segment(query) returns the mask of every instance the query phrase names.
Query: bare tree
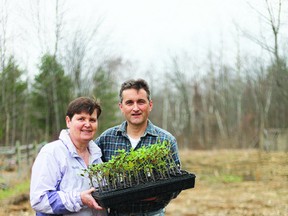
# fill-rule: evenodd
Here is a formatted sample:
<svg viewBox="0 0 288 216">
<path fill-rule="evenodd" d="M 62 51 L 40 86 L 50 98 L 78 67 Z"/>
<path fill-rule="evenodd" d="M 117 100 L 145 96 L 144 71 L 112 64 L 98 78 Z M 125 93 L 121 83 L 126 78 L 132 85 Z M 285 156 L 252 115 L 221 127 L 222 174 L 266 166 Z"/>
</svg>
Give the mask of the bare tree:
<svg viewBox="0 0 288 216">
<path fill-rule="evenodd" d="M 63 1 L 55 0 L 55 15 L 54 19 L 48 18 L 48 20 L 54 20 L 54 25 L 48 22 L 51 26 L 47 26 L 45 22 L 45 14 L 42 8 L 44 1 L 33 1 L 30 6 L 34 23 L 36 29 L 39 46 L 42 48 L 41 53 L 44 54 L 49 53 L 49 50 L 47 50 L 50 44 L 43 41 L 50 41 L 49 34 L 46 34 L 48 27 L 55 30 L 52 38 L 54 42 L 53 50 L 50 50 L 50 54 L 52 52 L 55 59 L 55 63 L 57 61 L 59 50 L 59 46 L 61 39 L 61 34 L 63 30 L 64 22 L 64 10 L 65 6 Z M 55 122 L 56 130 L 59 131 L 61 123 L 59 109 L 60 103 L 57 93 L 57 87 L 58 89 L 55 72 L 52 70 L 50 70 L 53 103 L 53 107 L 55 115 Z"/>
<path fill-rule="evenodd" d="M 176 90 L 175 105 L 175 111 L 174 109 L 175 118 L 171 123 L 174 127 L 174 131 L 175 129 L 179 135 L 180 131 L 181 131 L 184 136 L 183 141 L 184 148 L 188 148 L 189 147 L 189 143 L 192 130 L 191 117 L 192 116 L 191 111 L 191 100 L 193 99 L 188 96 L 191 95 L 192 89 L 192 88 L 189 84 L 187 77 L 183 71 L 181 71 L 177 58 L 172 58 L 173 66 L 172 73 L 169 77 L 170 82 L 173 84 Z"/>
<path fill-rule="evenodd" d="M 8 15 L 7 8 L 7 1 L 4 1 L 2 6 L 1 9 L 1 17 L 0 22 L 1 26 L 0 41 L 0 58 L 1 64 L 0 71 L 3 71 L 5 67 L 6 59 L 6 52 L 7 32 Z M 9 139 L 10 117 L 8 104 L 6 102 L 7 95 L 6 94 L 6 75 L 2 72 L 1 83 L 1 110 L 4 110 L 4 114 L 5 124 L 5 144 L 8 145 L 9 141 Z"/>
<path fill-rule="evenodd" d="M 56 19 L 55 26 L 55 36 L 54 53 L 54 57 L 56 60 L 58 48 L 58 45 L 60 41 L 62 24 L 63 19 L 63 15 L 59 10 L 59 0 L 56 0 L 55 9 L 55 21 Z M 56 128 L 57 131 L 60 131 L 60 121 L 59 104 L 57 92 L 57 85 L 56 78 L 54 72 L 55 71 L 49 71 L 51 72 L 52 82 L 52 92 L 55 116 Z"/>
<path fill-rule="evenodd" d="M 255 36 L 255 32 L 254 34 L 244 30 L 243 31 L 244 36 L 251 40 L 270 53 L 272 53 L 276 62 L 279 60 L 279 38 L 281 23 L 282 8 L 283 4 L 283 0 L 277 0 L 276 2 L 272 0 L 263 0 L 264 3 L 266 7 L 263 12 L 258 8 L 254 7 L 251 3 L 247 2 L 247 3 L 258 15 L 263 22 L 271 29 L 273 36 L 274 40 L 272 45 L 270 45 L 265 36 L 266 35 L 261 34 L 259 38 L 259 36 Z"/>
<path fill-rule="evenodd" d="M 259 135 L 260 145 L 260 149 L 263 149 L 263 135 L 264 130 L 267 125 L 267 121 L 268 115 L 271 105 L 272 98 L 275 91 L 277 87 L 278 72 L 281 67 L 281 58 L 279 52 L 279 37 L 280 33 L 281 21 L 283 2 L 282 0 L 277 0 L 276 2 L 271 0 L 263 0 L 264 2 L 266 12 L 262 12 L 249 3 L 248 3 L 253 10 L 256 11 L 259 16 L 270 28 L 273 35 L 273 42 L 271 46 L 266 40 L 262 34 L 262 38 L 259 39 L 251 34 L 246 32 L 244 35 L 253 41 L 265 50 L 272 54 L 272 61 L 276 68 L 276 70 L 272 70 L 268 75 L 268 80 L 270 80 L 267 85 L 265 102 L 259 107 L 260 115 L 260 131 Z"/>
<path fill-rule="evenodd" d="M 88 94 L 87 86 L 89 88 L 89 84 L 87 80 L 87 77 L 90 72 L 92 73 L 96 70 L 99 65 L 93 65 L 93 61 L 95 60 L 95 56 L 97 56 L 97 49 L 100 49 L 98 45 L 94 40 L 97 35 L 102 22 L 99 18 L 96 25 L 94 25 L 93 29 L 89 31 L 84 31 L 78 28 L 74 33 L 72 41 L 66 41 L 65 53 L 64 60 L 67 71 L 71 78 L 75 86 L 74 91 L 74 96 L 79 96 L 84 94 Z M 93 59 L 89 62 L 89 56 L 92 55 Z"/>
</svg>

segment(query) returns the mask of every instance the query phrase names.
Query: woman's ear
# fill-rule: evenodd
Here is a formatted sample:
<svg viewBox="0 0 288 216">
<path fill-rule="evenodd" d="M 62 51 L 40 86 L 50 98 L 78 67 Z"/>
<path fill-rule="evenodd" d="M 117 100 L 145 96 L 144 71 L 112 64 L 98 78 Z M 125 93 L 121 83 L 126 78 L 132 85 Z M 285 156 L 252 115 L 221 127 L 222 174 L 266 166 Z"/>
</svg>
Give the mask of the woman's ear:
<svg viewBox="0 0 288 216">
<path fill-rule="evenodd" d="M 71 121 L 69 117 L 67 115 L 65 119 L 66 120 L 66 124 L 67 128 L 70 128 L 70 125 Z"/>
</svg>

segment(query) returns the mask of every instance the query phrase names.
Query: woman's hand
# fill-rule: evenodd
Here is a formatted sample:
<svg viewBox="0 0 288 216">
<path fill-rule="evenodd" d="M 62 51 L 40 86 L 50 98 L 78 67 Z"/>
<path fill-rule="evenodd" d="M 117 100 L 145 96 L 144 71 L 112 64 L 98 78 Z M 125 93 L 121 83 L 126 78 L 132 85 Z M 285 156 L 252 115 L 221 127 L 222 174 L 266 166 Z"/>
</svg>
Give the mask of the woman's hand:
<svg viewBox="0 0 288 216">
<path fill-rule="evenodd" d="M 95 188 L 91 188 L 91 189 L 81 192 L 80 196 L 83 204 L 84 205 L 89 206 L 87 207 L 92 208 L 98 210 L 103 210 L 103 209 L 95 200 L 92 196 L 92 192 L 96 191 L 95 190 Z"/>
</svg>

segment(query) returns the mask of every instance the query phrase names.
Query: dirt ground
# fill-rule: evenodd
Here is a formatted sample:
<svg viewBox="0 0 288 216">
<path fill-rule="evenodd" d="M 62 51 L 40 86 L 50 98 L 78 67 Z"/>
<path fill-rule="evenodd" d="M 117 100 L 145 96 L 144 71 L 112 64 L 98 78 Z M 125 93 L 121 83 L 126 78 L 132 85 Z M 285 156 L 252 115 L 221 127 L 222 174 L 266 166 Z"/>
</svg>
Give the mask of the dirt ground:
<svg viewBox="0 0 288 216">
<path fill-rule="evenodd" d="M 288 215 L 288 153 L 275 152 L 271 153 L 264 152 L 260 153 L 254 150 L 216 150 L 214 151 L 181 151 L 180 153 L 183 169 L 196 174 L 196 183 L 194 188 L 185 190 L 180 193 L 177 198 L 171 201 L 166 209 L 166 216 L 284 216 Z M 29 198 L 28 191 L 17 198 L 2 201 L 0 204 L 0 216 L 31 216 L 36 214 L 31 209 L 28 201 Z"/>
</svg>

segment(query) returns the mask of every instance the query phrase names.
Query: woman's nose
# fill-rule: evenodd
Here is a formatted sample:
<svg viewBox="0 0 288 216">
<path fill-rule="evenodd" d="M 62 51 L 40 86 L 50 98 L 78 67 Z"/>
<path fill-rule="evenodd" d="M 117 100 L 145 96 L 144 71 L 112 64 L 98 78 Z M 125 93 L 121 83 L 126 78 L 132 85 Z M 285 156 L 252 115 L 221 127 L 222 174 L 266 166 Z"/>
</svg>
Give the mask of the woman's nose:
<svg viewBox="0 0 288 216">
<path fill-rule="evenodd" d="M 90 122 L 89 121 L 85 121 L 84 126 L 89 127 L 90 126 Z"/>
</svg>

